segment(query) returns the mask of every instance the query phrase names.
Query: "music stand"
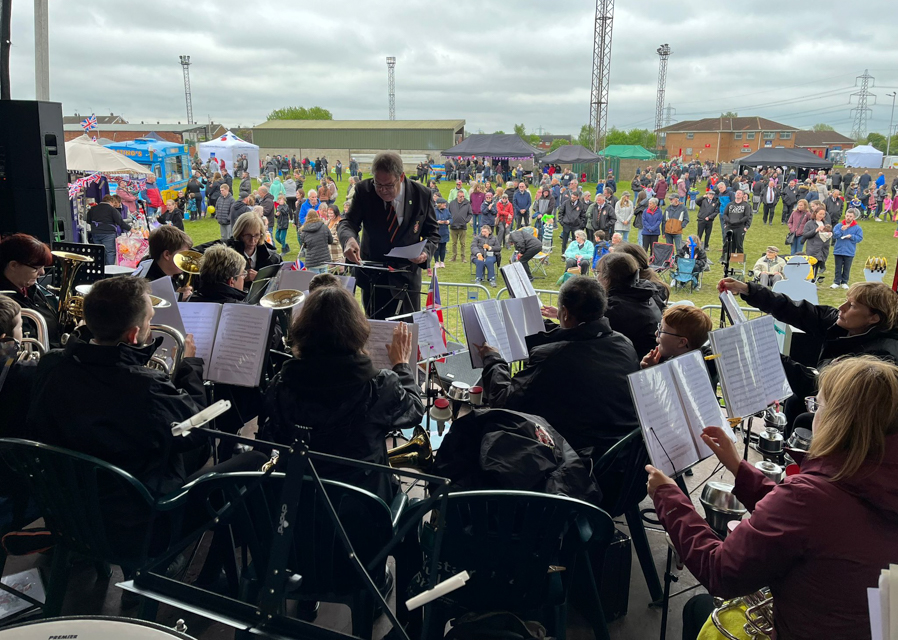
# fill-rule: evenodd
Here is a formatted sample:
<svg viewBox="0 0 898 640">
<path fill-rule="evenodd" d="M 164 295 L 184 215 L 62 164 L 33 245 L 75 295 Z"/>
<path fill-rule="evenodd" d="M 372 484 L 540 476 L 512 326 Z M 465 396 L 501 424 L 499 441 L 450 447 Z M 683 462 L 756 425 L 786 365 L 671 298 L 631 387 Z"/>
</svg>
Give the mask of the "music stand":
<svg viewBox="0 0 898 640">
<path fill-rule="evenodd" d="M 408 269 L 392 267 L 384 263 L 363 260 L 359 263 L 351 263 L 335 261 L 327 262 L 327 266 L 338 266 L 349 267 L 364 270 L 369 280 L 371 291 L 365 313 L 368 318 L 374 318 L 376 314 L 388 307 L 389 304 L 398 299 L 397 314 L 403 301 L 402 295 L 414 307 L 414 303 L 409 296 L 408 284 L 398 288 L 391 285 L 380 284 L 380 280 L 385 274 L 394 273 L 408 273 Z M 375 301 L 374 291 L 379 288 L 398 289 L 390 300 L 379 309 L 374 309 Z M 420 291 L 411 291 L 420 295 Z"/>
</svg>

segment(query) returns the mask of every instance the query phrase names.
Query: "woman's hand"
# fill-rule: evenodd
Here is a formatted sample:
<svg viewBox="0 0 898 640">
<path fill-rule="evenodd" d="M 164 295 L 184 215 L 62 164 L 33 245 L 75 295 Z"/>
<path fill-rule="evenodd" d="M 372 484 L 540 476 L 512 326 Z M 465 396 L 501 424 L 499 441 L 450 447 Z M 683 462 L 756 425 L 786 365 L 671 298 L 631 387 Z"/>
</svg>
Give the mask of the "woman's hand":
<svg viewBox="0 0 898 640">
<path fill-rule="evenodd" d="M 247 280 L 251 282 L 254 280 L 257 274 L 257 271 L 252 269 L 248 269 L 247 274 Z"/>
<path fill-rule="evenodd" d="M 540 310 L 542 317 L 550 319 L 558 319 L 558 311 L 557 307 L 551 306 L 542 306 Z"/>
<path fill-rule="evenodd" d="M 196 346 L 193 334 L 186 334 L 184 337 L 184 352 L 183 357 L 196 357 Z"/>
<path fill-rule="evenodd" d="M 742 460 L 735 445 L 721 427 L 714 426 L 704 427 L 701 438 L 727 470 L 735 476 Z"/>
<path fill-rule="evenodd" d="M 646 465 L 645 469 L 648 473 L 647 490 L 649 497 L 653 498 L 656 491 L 659 487 L 668 484 L 676 485 L 675 481 L 662 472 L 651 465 Z"/>
<path fill-rule="evenodd" d="M 412 336 L 407 324 L 403 322 L 394 329 L 392 343 L 384 346 L 386 346 L 391 365 L 394 367 L 399 364 L 408 363 L 411 354 L 412 344 Z"/>
<path fill-rule="evenodd" d="M 718 282 L 718 291 L 721 292 L 729 291 L 735 294 L 748 294 L 748 285 L 732 278 L 725 278 Z"/>
</svg>

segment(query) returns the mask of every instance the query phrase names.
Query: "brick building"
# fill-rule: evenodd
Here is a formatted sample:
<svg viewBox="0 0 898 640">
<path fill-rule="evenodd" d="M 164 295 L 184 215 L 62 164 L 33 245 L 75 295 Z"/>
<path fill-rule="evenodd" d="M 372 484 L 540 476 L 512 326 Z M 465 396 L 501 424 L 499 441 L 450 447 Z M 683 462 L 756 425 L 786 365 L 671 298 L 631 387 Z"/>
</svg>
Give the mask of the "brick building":
<svg viewBox="0 0 898 640">
<path fill-rule="evenodd" d="M 565 140 L 569 145 L 574 143 L 572 135 L 559 135 L 547 134 L 538 136 L 540 140 L 537 147 L 542 150 L 546 150 L 550 149 L 553 142 L 558 139 Z"/>
<path fill-rule="evenodd" d="M 738 117 L 732 118 L 718 117 L 676 123 L 660 130 L 664 137 L 663 146 L 669 157 L 697 158 L 701 161 L 730 162 L 764 147 L 791 148 L 795 146 L 795 136 L 799 129 L 760 117 Z"/>
<path fill-rule="evenodd" d="M 105 138 L 114 142 L 127 141 L 146 136 L 151 133 L 156 133 L 161 139 L 179 144 L 203 142 L 223 134 L 227 131 L 221 124 L 195 124 L 133 123 L 103 124 L 98 116 L 98 129 L 90 132 L 91 137 Z M 64 124 L 65 141 L 69 141 L 78 137 L 85 133 L 80 124 L 81 118 L 76 123 Z"/>
<path fill-rule="evenodd" d="M 833 131 L 798 131 L 794 137 L 795 139 L 794 146 L 807 149 L 819 156 L 826 159 L 831 151 L 846 150 L 855 147 L 855 142 L 853 139 Z"/>
<path fill-rule="evenodd" d="M 127 124 L 127 122 L 122 116 L 111 114 L 107 116 L 94 114 L 97 120 L 98 126 L 120 124 Z M 89 115 L 83 115 L 76 113 L 72 116 L 63 116 L 63 125 L 79 125 L 84 118 L 89 117 Z"/>
</svg>

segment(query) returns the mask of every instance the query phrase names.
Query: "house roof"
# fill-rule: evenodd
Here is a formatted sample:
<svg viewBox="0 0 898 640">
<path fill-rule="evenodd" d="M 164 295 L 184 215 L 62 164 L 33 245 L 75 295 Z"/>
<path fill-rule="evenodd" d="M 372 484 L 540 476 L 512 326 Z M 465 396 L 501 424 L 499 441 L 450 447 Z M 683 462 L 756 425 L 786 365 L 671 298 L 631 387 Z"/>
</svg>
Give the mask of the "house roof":
<svg viewBox="0 0 898 640">
<path fill-rule="evenodd" d="M 568 141 L 572 141 L 573 139 L 572 135 L 563 135 L 547 134 L 545 135 L 540 135 L 538 136 L 541 142 L 546 142 L 550 143 L 557 139 L 563 139 Z"/>
<path fill-rule="evenodd" d="M 796 127 L 786 125 L 764 118 L 751 116 L 753 117 L 743 117 L 727 118 L 721 117 L 679 122 L 659 129 L 663 132 L 703 132 L 774 131 L 799 131 Z"/>
<path fill-rule="evenodd" d="M 255 127 L 257 129 L 320 129 L 337 130 L 360 129 L 405 130 L 431 130 L 438 129 L 442 130 L 449 129 L 455 131 L 465 126 L 465 120 L 269 120 Z"/>
<path fill-rule="evenodd" d="M 122 124 L 127 122 L 122 117 L 114 114 L 107 115 L 95 115 L 98 125 Z M 91 114 L 83 115 L 76 114 L 72 116 L 63 116 L 63 125 L 78 124 L 85 118 Z"/>
<path fill-rule="evenodd" d="M 853 146 L 855 142 L 853 139 L 833 131 L 798 131 L 794 137 L 794 146 L 799 147 L 825 147 L 832 144 L 843 145 L 849 144 Z"/>
<path fill-rule="evenodd" d="M 178 124 L 154 123 L 104 124 L 100 122 L 98 117 L 98 128 L 100 133 L 105 132 L 148 132 L 152 131 L 159 132 L 181 133 L 206 129 L 206 127 L 210 127 L 210 131 L 214 132 L 222 125 L 214 124 Z M 73 124 L 64 124 L 64 131 L 81 131 L 80 120 L 78 122 Z"/>
</svg>

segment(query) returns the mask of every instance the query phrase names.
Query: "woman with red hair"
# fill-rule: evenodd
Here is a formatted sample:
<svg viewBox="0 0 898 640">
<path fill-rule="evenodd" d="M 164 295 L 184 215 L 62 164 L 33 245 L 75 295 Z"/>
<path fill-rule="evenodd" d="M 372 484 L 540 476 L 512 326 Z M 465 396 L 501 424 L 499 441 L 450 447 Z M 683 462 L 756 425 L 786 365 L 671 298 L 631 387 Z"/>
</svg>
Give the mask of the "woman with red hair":
<svg viewBox="0 0 898 640">
<path fill-rule="evenodd" d="M 35 283 L 44 275 L 46 267 L 52 265 L 53 260 L 49 247 L 35 237 L 26 234 L 18 233 L 9 236 L 0 241 L 0 291 L 14 300 L 24 309 L 30 309 L 40 314 L 46 320 L 51 346 L 58 346 L 59 338 L 56 306 Z"/>
</svg>

